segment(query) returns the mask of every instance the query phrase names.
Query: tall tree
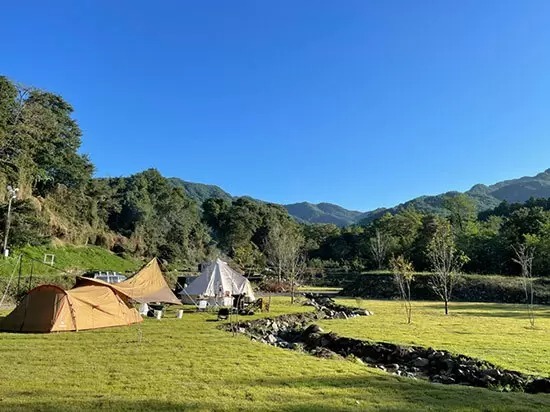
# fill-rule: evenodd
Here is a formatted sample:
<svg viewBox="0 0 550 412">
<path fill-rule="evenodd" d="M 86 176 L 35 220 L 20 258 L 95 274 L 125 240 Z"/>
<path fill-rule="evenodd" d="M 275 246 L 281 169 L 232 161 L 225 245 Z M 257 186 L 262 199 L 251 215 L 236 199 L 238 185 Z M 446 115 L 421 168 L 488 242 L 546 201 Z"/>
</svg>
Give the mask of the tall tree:
<svg viewBox="0 0 550 412">
<path fill-rule="evenodd" d="M 476 217 L 476 209 L 474 201 L 468 196 L 464 194 L 458 194 L 456 195 L 449 195 L 444 198 L 443 202 L 443 206 L 450 214 L 450 221 L 454 228 L 460 231 L 464 230 L 467 223 L 475 219 Z"/>
<path fill-rule="evenodd" d="M 3 76 L 0 80 L 0 112 L 2 119 L 0 123 L 0 152 L 2 160 L 0 164 L 0 172 L 7 176 L 11 183 L 20 187 L 23 199 L 34 193 L 44 197 L 60 184 L 72 188 L 82 188 L 91 178 L 93 166 L 87 157 L 78 153 L 81 142 L 81 131 L 77 123 L 72 117 L 73 109 L 63 98 L 55 94 L 14 84 Z"/>
</svg>

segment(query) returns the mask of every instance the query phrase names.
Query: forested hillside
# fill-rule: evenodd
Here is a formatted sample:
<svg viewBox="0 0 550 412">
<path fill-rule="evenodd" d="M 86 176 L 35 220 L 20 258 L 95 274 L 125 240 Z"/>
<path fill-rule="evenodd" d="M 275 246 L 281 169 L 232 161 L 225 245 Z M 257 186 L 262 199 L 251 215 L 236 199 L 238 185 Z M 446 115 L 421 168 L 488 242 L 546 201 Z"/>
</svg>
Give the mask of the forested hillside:
<svg viewBox="0 0 550 412">
<path fill-rule="evenodd" d="M 182 187 L 187 195 L 188 196 L 195 201 L 200 205 L 205 201 L 210 198 L 217 198 L 227 200 L 232 200 L 233 196 L 226 192 L 218 186 L 198 183 L 189 182 L 178 178 L 169 178 L 169 181 L 174 185 L 178 187 Z"/>
<path fill-rule="evenodd" d="M 73 117 L 73 108 L 61 96 L 37 89 L 18 85 L 4 77 L 0 77 L 0 234 L 4 239 L 8 202 L 7 185 L 19 188 L 17 198 L 13 201 L 9 242 L 10 248 L 41 244 L 94 245 L 103 247 L 122 255 L 145 257 L 157 256 L 167 261 L 190 267 L 221 252 L 233 258 L 245 267 L 266 263 L 268 235 L 273 229 L 297 231 L 298 225 L 282 207 L 258 202 L 248 198 L 234 199 L 217 187 L 189 183 L 164 177 L 154 168 L 128 177 L 114 178 L 93 178 L 93 163 L 78 151 L 81 144 L 82 132 Z M 204 219 L 200 208 L 202 201 L 218 196 L 219 203 L 206 202 Z"/>
<path fill-rule="evenodd" d="M 308 223 L 331 223 L 340 226 L 346 226 L 357 222 L 357 217 L 361 215 L 361 212 L 351 211 L 334 204 L 326 203 L 313 204 L 306 202 L 283 205 L 291 215 L 301 222 Z"/>
<path fill-rule="evenodd" d="M 550 169 L 549 169 L 534 176 L 530 176 L 504 181 L 488 186 L 481 184 L 474 185 L 470 190 L 463 193 L 473 201 L 477 211 L 480 212 L 491 209 L 497 206 L 503 201 L 511 203 L 521 203 L 525 202 L 531 198 L 545 198 L 550 197 Z M 386 213 L 390 213 L 394 214 L 401 210 L 412 208 L 424 212 L 440 214 L 445 214 L 444 200 L 448 197 L 460 194 L 460 192 L 450 192 L 433 196 L 422 196 L 411 200 L 392 208 L 384 209 L 378 209 L 374 211 L 367 212 L 357 217 L 356 222 L 363 222 L 368 223 L 380 217 Z"/>
<path fill-rule="evenodd" d="M 73 117 L 73 109 L 61 96 L 37 89 L 17 85 L 4 77 L 0 78 L 0 224 L 4 233 L 8 195 L 6 189 L 8 184 L 18 188 L 19 192 L 13 206 L 9 246 L 14 247 L 47 243 L 102 246 L 117 252 L 140 256 L 157 256 L 190 264 L 207 257 L 210 250 L 210 239 L 207 227 L 202 223 L 198 207 L 181 189 L 175 187 L 155 170 L 149 170 L 126 178 L 108 179 L 92 179 L 93 165 L 85 155 L 79 154 L 82 132 Z"/>
</svg>

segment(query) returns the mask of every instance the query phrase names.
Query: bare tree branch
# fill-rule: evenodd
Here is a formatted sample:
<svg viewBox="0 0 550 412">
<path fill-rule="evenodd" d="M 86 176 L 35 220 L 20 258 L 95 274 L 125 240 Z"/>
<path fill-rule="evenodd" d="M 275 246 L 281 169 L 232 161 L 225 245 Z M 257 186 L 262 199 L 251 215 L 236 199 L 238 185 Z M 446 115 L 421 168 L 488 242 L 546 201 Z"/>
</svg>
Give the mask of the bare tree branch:
<svg viewBox="0 0 550 412">
<path fill-rule="evenodd" d="M 521 244 L 517 247 L 513 247 L 516 257 L 511 260 L 520 265 L 521 271 L 522 282 L 525 294 L 528 311 L 529 320 L 532 328 L 535 328 L 534 305 L 534 287 L 532 273 L 532 269 L 534 257 L 534 248 L 525 244 Z"/>
<path fill-rule="evenodd" d="M 382 269 L 385 260 L 388 252 L 389 246 L 389 240 L 387 236 L 379 230 L 377 229 L 374 237 L 370 238 L 370 250 L 375 261 L 376 261 L 378 269 Z"/>
<path fill-rule="evenodd" d="M 430 281 L 430 285 L 436 294 L 444 301 L 445 307 L 445 314 L 448 315 L 448 307 L 457 278 L 458 273 L 464 264 L 468 259 L 456 249 L 453 233 L 449 223 L 445 221 L 438 226 L 434 235 L 428 246 L 428 257 L 431 263 L 433 272 Z"/>
</svg>

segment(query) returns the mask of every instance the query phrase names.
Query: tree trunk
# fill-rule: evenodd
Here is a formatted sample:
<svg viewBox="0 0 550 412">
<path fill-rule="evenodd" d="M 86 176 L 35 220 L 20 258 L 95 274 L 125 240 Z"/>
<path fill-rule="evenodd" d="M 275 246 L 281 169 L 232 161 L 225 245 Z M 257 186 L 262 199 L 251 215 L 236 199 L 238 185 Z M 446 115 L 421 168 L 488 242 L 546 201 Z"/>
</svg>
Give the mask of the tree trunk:
<svg viewBox="0 0 550 412">
<path fill-rule="evenodd" d="M 449 300 L 445 299 L 445 315 L 448 315 L 448 301 Z"/>
</svg>

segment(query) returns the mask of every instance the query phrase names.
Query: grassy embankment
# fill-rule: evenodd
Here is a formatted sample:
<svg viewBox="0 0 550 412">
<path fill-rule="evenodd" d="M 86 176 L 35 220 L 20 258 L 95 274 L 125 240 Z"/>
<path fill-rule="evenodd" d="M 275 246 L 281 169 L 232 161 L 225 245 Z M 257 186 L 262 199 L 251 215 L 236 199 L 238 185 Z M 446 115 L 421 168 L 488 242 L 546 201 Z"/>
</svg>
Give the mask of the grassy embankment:
<svg viewBox="0 0 550 412">
<path fill-rule="evenodd" d="M 221 410 L 337 411 L 350 410 L 511 410 L 550 410 L 550 395 L 530 395 L 519 393 L 500 393 L 484 389 L 433 384 L 419 380 L 401 378 L 343 359 L 327 360 L 254 342 L 242 335 L 234 336 L 218 329 L 214 313 L 186 313 L 180 321 L 171 316 L 161 320 L 147 319 L 140 325 L 102 330 L 40 335 L 0 334 L 0 368 L 5 371 L 0 388 L 0 409 L 13 411 L 33 409 L 48 410 Z M 438 304 L 425 303 L 415 308 L 413 325 L 406 325 L 396 302 L 364 301 L 364 305 L 375 311 L 375 316 L 344 321 L 324 321 L 323 327 L 356 337 L 418 343 L 476 355 L 483 354 L 496 363 L 529 372 L 548 373 L 548 337 L 550 329 L 550 313 L 541 311 L 537 322 L 540 329 L 533 331 L 524 328 L 528 325 L 523 308 L 508 305 L 464 304 L 452 306 L 452 316 L 444 317 Z M 310 307 L 288 305 L 288 298 L 274 297 L 272 304 L 273 312 L 262 316 L 311 310 Z"/>
<path fill-rule="evenodd" d="M 0 258 L 0 275 L 10 275 L 18 263 L 19 255 L 22 255 L 23 262 L 22 271 L 22 275 L 29 275 L 32 270 L 35 275 L 50 275 L 80 273 L 84 270 L 92 269 L 105 270 L 112 270 L 121 272 L 132 271 L 139 267 L 141 263 L 138 260 L 130 258 L 123 258 L 103 248 L 94 246 L 64 246 L 60 247 L 46 246 L 38 247 L 26 247 L 13 251 L 8 259 L 4 259 Z M 53 267 L 42 263 L 45 254 L 54 254 L 55 258 Z"/>
</svg>

